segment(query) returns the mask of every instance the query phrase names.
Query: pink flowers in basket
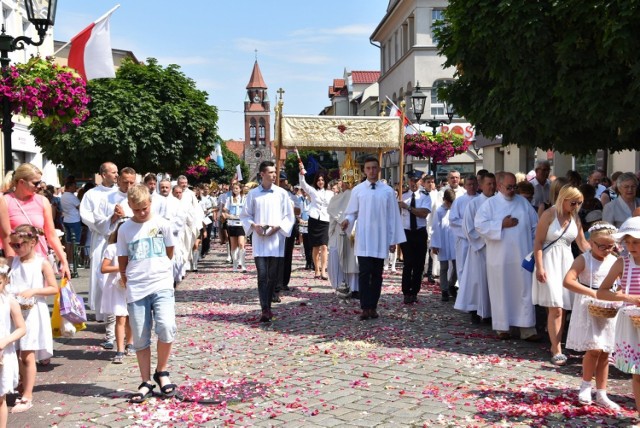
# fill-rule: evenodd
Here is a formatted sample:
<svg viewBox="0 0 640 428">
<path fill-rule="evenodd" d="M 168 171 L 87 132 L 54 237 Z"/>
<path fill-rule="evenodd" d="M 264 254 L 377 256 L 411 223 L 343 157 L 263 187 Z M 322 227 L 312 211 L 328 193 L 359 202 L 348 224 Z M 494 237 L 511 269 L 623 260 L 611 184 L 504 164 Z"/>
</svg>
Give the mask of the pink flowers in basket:
<svg viewBox="0 0 640 428">
<path fill-rule="evenodd" d="M 404 151 L 406 155 L 411 155 L 420 158 L 429 158 L 434 162 L 441 164 L 447 163 L 449 158 L 457 154 L 465 153 L 471 143 L 458 134 L 451 132 L 439 133 L 434 136 L 430 133 L 405 134 L 405 146 Z"/>
<path fill-rule="evenodd" d="M 88 118 L 89 114 L 88 104 L 90 99 L 86 91 L 86 84 L 80 75 L 70 68 L 54 64 L 51 58 L 32 57 L 27 63 L 13 65 L 9 67 L 7 76 L 0 79 L 0 97 L 8 97 L 11 103 L 12 113 L 30 117 L 35 121 L 42 121 L 48 126 L 64 132 L 69 124 L 78 126 Z"/>
</svg>

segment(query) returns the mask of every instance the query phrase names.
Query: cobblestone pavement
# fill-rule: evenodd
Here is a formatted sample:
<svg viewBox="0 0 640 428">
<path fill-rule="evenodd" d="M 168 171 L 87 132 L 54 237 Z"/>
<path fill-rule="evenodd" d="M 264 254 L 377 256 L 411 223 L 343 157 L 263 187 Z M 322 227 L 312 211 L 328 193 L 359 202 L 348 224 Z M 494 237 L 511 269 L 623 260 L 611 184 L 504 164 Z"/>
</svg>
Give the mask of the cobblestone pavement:
<svg viewBox="0 0 640 428">
<path fill-rule="evenodd" d="M 72 339 L 57 342 L 52 366 L 39 369 L 33 409 L 21 415 L 10 415 L 9 426 L 111 427 L 132 426 L 302 426 L 306 427 L 385 426 L 628 426 L 635 423 L 629 376 L 611 369 L 610 397 L 625 408 L 619 414 L 594 406 L 578 406 L 576 389 L 579 384 L 580 355 L 573 355 L 568 366 L 559 368 L 549 364 L 548 343 L 533 344 L 519 340 L 498 341 L 488 324 L 472 325 L 468 315 L 453 310 L 453 304 L 440 302 L 438 288 L 425 282 L 417 305 L 403 305 L 400 287 L 400 273 L 387 273 L 377 320 L 359 321 L 359 301 L 337 299 L 327 281 L 313 280 L 313 272 L 301 269 L 303 264 L 296 246 L 291 292 L 283 293 L 282 302 L 274 305 L 275 322 L 259 324 L 255 269 L 250 263 L 248 274 L 233 273 L 219 244 L 201 264 L 199 273 L 191 273 L 176 292 L 179 335 L 170 364 L 173 379 L 188 398 L 221 400 L 219 405 L 207 405 L 154 398 L 141 405 L 129 405 L 125 398 L 140 382 L 135 357 L 128 357 L 123 365 L 110 364 L 111 353 L 98 349 L 100 324 L 89 323 L 89 328 Z"/>
</svg>

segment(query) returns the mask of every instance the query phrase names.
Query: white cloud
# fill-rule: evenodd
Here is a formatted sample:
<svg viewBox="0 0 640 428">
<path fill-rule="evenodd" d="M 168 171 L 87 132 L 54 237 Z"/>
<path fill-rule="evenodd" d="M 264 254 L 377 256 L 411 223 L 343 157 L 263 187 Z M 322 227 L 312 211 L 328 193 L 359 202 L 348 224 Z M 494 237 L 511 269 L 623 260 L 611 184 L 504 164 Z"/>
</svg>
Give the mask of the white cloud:
<svg viewBox="0 0 640 428">
<path fill-rule="evenodd" d="M 198 56 L 173 56 L 161 57 L 161 56 L 157 58 L 159 63 L 164 64 L 177 64 L 181 66 L 200 65 L 207 65 L 212 62 L 210 57 Z"/>
</svg>

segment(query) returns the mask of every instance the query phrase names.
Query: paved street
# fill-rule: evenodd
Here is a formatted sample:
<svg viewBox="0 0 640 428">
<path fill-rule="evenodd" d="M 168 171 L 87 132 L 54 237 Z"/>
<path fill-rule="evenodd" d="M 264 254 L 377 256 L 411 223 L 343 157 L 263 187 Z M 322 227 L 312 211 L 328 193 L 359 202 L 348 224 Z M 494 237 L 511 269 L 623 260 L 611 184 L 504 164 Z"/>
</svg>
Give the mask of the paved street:
<svg viewBox="0 0 640 428">
<path fill-rule="evenodd" d="M 254 266 L 250 265 L 248 274 L 232 273 L 219 244 L 201 264 L 200 273 L 192 273 L 179 287 L 176 295 L 179 333 L 170 366 L 173 378 L 189 398 L 218 398 L 223 404 L 209 405 L 152 399 L 143 405 L 129 405 L 124 397 L 140 384 L 135 357 L 128 357 L 123 365 L 110 364 L 111 353 L 98 349 L 100 325 L 90 321 L 88 329 L 74 338 L 57 342 L 52 366 L 39 369 L 34 398 L 34 408 L 22 415 L 10 415 L 9 426 L 111 427 L 220 426 L 413 426 L 629 426 L 635 422 L 629 377 L 612 369 L 610 397 L 626 409 L 618 415 L 594 406 L 578 406 L 576 388 L 579 383 L 580 359 L 576 354 L 567 367 L 557 368 L 548 363 L 547 343 L 532 344 L 518 340 L 498 341 L 488 325 L 470 325 L 468 315 L 454 311 L 452 302 L 441 304 L 437 287 L 424 285 L 417 305 L 403 306 L 398 274 L 387 274 L 377 320 L 358 321 L 358 301 L 337 299 L 326 281 L 312 280 L 313 272 L 303 270 L 297 247 L 291 291 L 283 295 L 282 302 L 274 306 L 275 322 L 266 325 L 259 323 Z M 81 270 L 76 287 L 86 289 L 87 270 Z"/>
</svg>

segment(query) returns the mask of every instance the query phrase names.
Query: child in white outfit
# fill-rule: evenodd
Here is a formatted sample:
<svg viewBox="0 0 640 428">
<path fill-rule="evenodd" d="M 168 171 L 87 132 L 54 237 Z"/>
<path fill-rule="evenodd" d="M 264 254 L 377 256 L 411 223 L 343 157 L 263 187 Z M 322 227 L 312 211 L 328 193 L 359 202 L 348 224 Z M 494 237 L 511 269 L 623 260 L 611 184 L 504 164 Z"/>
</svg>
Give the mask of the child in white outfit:
<svg viewBox="0 0 640 428">
<path fill-rule="evenodd" d="M 27 329 L 25 335 L 19 340 L 20 360 L 20 373 L 23 384 L 23 394 L 12 409 L 12 413 L 24 412 L 32 407 L 33 390 L 36 378 L 36 360 L 44 360 L 53 356 L 53 342 L 51 322 L 48 306 L 45 297 L 56 295 L 58 290 L 54 273 L 50 263 L 43 257 L 36 254 L 35 247 L 38 243 L 39 236 L 44 234 L 43 230 L 27 224 L 16 227 L 10 235 L 10 245 L 15 253 L 11 265 L 9 292 L 13 294 L 20 305 Z"/>
<path fill-rule="evenodd" d="M 116 345 L 116 353 L 113 360 L 113 364 L 122 364 L 124 355 L 134 355 L 132 333 L 130 328 L 128 314 L 126 298 L 126 290 L 123 285 L 119 272 L 118 259 L 116 253 L 116 248 L 117 236 L 120 225 L 118 225 L 116 229 L 110 236 L 108 241 L 108 245 L 104 252 L 101 268 L 101 273 L 103 273 L 103 288 L 101 304 L 101 312 L 115 315 L 116 321 L 115 331 Z M 125 347 L 125 337 L 127 341 L 127 345 Z"/>
<path fill-rule="evenodd" d="M 14 343 L 26 334 L 26 329 L 24 321 L 19 305 L 16 300 L 7 293 L 5 288 L 9 282 L 9 267 L 5 259 L 0 258 L 0 428 L 5 428 L 7 425 L 8 414 L 6 400 L 6 394 L 14 391 L 18 384 L 19 378 L 19 366 Z"/>
<path fill-rule="evenodd" d="M 617 230 L 613 225 L 601 221 L 593 224 L 589 230 L 589 243 L 592 249 L 580 255 L 574 262 L 564 278 L 564 287 L 576 293 L 571 320 L 567 336 L 566 347 L 578 351 L 584 351 L 582 381 L 578 397 L 581 404 L 590 405 L 592 401 L 592 389 L 591 380 L 595 372 L 596 382 L 596 404 L 615 410 L 619 410 L 619 406 L 608 398 L 606 392 L 609 369 L 609 354 L 614 350 L 616 317 L 612 318 L 592 317 L 588 311 L 588 305 L 596 298 L 597 290 L 617 258 L 611 254 L 615 247 L 615 242 L 612 236 Z"/>
</svg>

